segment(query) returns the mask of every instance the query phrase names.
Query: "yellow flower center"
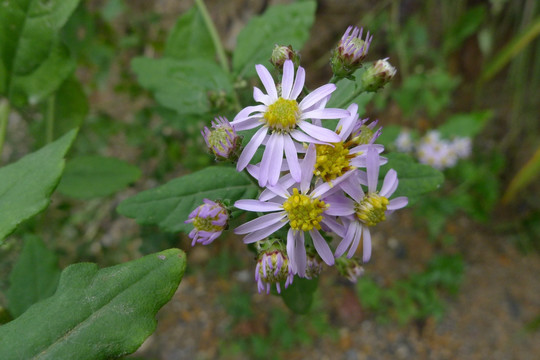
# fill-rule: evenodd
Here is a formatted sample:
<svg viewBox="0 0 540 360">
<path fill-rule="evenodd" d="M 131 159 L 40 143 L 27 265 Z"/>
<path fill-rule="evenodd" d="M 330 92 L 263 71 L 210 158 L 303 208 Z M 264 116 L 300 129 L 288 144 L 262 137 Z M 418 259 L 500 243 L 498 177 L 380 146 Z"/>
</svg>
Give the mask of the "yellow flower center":
<svg viewBox="0 0 540 360">
<path fill-rule="evenodd" d="M 223 146 L 227 144 L 227 139 L 229 136 L 229 134 L 226 129 L 222 127 L 218 127 L 218 128 L 210 132 L 210 134 L 208 137 L 208 142 L 211 146 L 211 150 L 215 153 L 217 152 L 215 149 L 223 153 L 230 149 L 228 149 Z"/>
<path fill-rule="evenodd" d="M 385 212 L 390 201 L 385 197 L 381 196 L 376 193 L 368 193 L 362 200 L 361 202 L 356 204 L 355 209 L 356 215 L 358 219 L 368 226 L 374 226 L 380 222 L 385 220 Z"/>
<path fill-rule="evenodd" d="M 360 126 L 360 134 L 353 139 L 354 142 L 359 145 L 364 144 L 369 144 L 375 132 L 371 129 L 365 125 Z"/>
<path fill-rule="evenodd" d="M 193 224 L 196 229 L 200 231 L 215 232 L 223 230 L 223 226 L 213 225 L 211 222 L 217 220 L 218 216 L 211 218 L 202 218 L 198 216 L 197 215 L 194 219 Z"/>
<path fill-rule="evenodd" d="M 354 158 L 356 154 L 349 155 L 349 150 L 347 145 L 342 142 L 332 144 L 335 146 L 325 145 L 320 145 L 316 144 L 316 162 L 314 172 L 315 175 L 320 177 L 328 182 L 342 175 L 351 169 L 350 164 L 350 159 Z"/>
<path fill-rule="evenodd" d="M 293 230 L 297 230 L 308 231 L 314 228 L 321 229 L 320 223 L 323 218 L 321 214 L 327 208 L 327 204 L 318 199 L 312 199 L 311 197 L 299 193 L 297 188 L 293 188 L 293 194 L 284 202 L 283 207 L 287 213 L 290 225 Z"/>
<path fill-rule="evenodd" d="M 300 113 L 298 103 L 294 100 L 287 100 L 280 97 L 277 101 L 270 105 L 264 115 L 264 119 L 266 120 L 266 123 L 271 129 L 279 131 L 284 131 L 288 132 L 295 127 Z"/>
</svg>

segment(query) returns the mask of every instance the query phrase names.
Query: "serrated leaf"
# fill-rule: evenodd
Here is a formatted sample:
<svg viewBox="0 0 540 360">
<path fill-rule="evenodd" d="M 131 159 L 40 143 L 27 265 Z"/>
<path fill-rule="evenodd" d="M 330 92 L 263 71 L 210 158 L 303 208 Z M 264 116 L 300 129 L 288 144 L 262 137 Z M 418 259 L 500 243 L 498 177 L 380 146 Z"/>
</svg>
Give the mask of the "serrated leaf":
<svg viewBox="0 0 540 360">
<path fill-rule="evenodd" d="M 390 168 L 396 170 L 399 182 L 398 188 L 392 197 L 405 196 L 409 197 L 409 205 L 414 203 L 424 194 L 433 191 L 440 187 L 444 180 L 443 174 L 439 171 L 427 165 L 419 164 L 408 155 L 400 153 L 390 153 L 385 155 L 388 159 L 388 163 L 382 167 L 379 176 L 380 182 Z"/>
<path fill-rule="evenodd" d="M 313 297 L 318 285 L 318 279 L 308 279 L 296 277 L 293 282 L 288 288 L 283 290 L 281 294 L 284 302 L 290 310 L 298 314 L 305 314 L 309 312 L 313 303 Z"/>
<path fill-rule="evenodd" d="M 167 40 L 164 53 L 165 56 L 181 60 L 184 59 L 203 58 L 209 60 L 215 58 L 215 52 L 213 43 L 209 32 L 200 13 L 197 8 L 192 8 L 180 17 L 174 27 L 171 31 Z"/>
<path fill-rule="evenodd" d="M 259 188 L 253 184 L 246 174 L 237 172 L 234 168 L 226 167 L 211 167 L 173 180 L 159 187 L 145 191 L 123 201 L 117 209 L 120 214 L 134 219 L 140 224 L 156 224 L 164 231 L 171 232 L 189 232 L 193 225 L 183 223 L 197 206 L 201 205 L 204 198 L 212 200 L 223 200 L 228 199 L 233 202 L 239 199 L 249 199 L 255 197 Z"/>
<path fill-rule="evenodd" d="M 185 268 L 185 255 L 180 249 L 170 249 L 160 253 L 154 254 L 123 264 L 99 270 L 96 264 L 82 263 L 69 266 L 62 272 L 57 292 L 51 297 L 32 306 L 16 320 L 0 327 L 0 358 L 7 360 L 14 359 L 107 359 L 116 358 L 134 352 L 155 329 L 156 325 L 155 313 L 172 297 L 182 278 Z"/>
<path fill-rule="evenodd" d="M 137 180 L 142 175 L 138 168 L 119 159 L 96 156 L 81 156 L 68 161 L 63 175 L 58 187 L 58 191 L 64 195 L 79 199 L 89 199 L 111 195 Z"/>
<path fill-rule="evenodd" d="M 25 236 L 23 249 L 9 276 L 10 286 L 6 294 L 8 301 L 8 307 L 10 312 L 13 317 L 18 317 L 28 309 L 31 305 L 51 296 L 56 290 L 60 273 L 58 266 L 56 255 L 46 247 L 42 240 L 35 236 Z"/>
<path fill-rule="evenodd" d="M 269 8 L 262 16 L 254 17 L 242 30 L 239 34 L 237 40 L 237 44 L 233 56 L 233 69 L 236 75 L 240 77 L 249 77 L 255 75 L 255 65 L 258 64 L 268 65 L 271 54 L 275 44 L 283 45 L 287 46 L 291 44 L 294 50 L 300 50 L 309 37 L 309 33 L 315 17 L 316 3 L 313 1 L 306 1 L 285 5 L 276 5 Z"/>
<path fill-rule="evenodd" d="M 152 92 L 159 103 L 165 107 L 175 110 L 181 114 L 200 114 L 208 112 L 211 106 L 208 96 L 210 91 L 228 94 L 232 93 L 232 85 L 228 76 L 216 63 L 203 59 L 178 60 L 169 58 L 157 59 L 138 57 L 133 60 L 131 65 L 133 70 L 137 75 L 138 80 L 141 85 Z"/>
<path fill-rule="evenodd" d="M 18 224 L 40 212 L 48 206 L 50 195 L 57 185 L 64 168 L 64 157 L 76 136 L 76 130 L 72 130 L 61 138 L 33 153 L 27 155 L 15 163 L 0 168 L 0 214 L 0 242 L 15 229 Z"/>
<path fill-rule="evenodd" d="M 37 103 L 56 89 L 75 67 L 74 61 L 70 57 L 66 47 L 60 43 L 58 32 L 78 5 L 79 0 L 51 0 L 47 1 L 35 0 L 24 0 L 12 1 L 4 0 L 0 6 L 0 55 L 5 68 L 6 80 L 5 91 L 13 104 L 20 106 L 28 102 Z"/>
<path fill-rule="evenodd" d="M 443 137 L 450 138 L 457 136 L 462 137 L 470 137 L 472 138 L 482 131 L 488 120 L 493 116 L 493 112 L 490 109 L 485 111 L 480 111 L 461 114 L 456 114 L 447 119 L 443 125 L 438 128 L 439 131 Z"/>
</svg>

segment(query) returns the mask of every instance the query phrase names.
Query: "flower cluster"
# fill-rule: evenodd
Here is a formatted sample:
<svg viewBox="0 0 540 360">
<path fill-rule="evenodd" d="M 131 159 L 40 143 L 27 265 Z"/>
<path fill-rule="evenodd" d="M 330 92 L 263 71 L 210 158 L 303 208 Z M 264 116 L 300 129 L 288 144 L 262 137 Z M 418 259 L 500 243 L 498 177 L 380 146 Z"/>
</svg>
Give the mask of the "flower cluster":
<svg viewBox="0 0 540 360">
<path fill-rule="evenodd" d="M 437 169 L 441 170 L 455 166 L 459 159 L 466 158 L 470 156 L 472 149 L 472 142 L 470 138 L 466 137 L 455 137 L 451 140 L 443 139 L 438 131 L 434 130 L 430 131 L 415 144 L 409 131 L 404 130 L 399 134 L 394 143 L 399 152 L 415 152 L 419 162 L 429 165 Z"/>
<path fill-rule="evenodd" d="M 223 118 L 216 120 L 213 132 L 206 129 L 203 134 L 210 150 L 219 157 L 225 157 L 229 154 L 239 154 L 236 165 L 238 171 L 247 171 L 262 189 L 256 199 L 239 199 L 234 204 L 234 208 L 257 214 L 255 218 L 236 227 L 233 232 L 242 236 L 245 244 L 255 244 L 257 259 L 255 274 L 258 290 L 268 292 L 274 283 L 278 292 L 291 284 L 295 275 L 310 279 L 318 276 L 323 268 L 323 263 L 329 266 L 338 265 L 340 273 L 353 281 L 364 272 L 359 262 L 367 263 L 372 255 L 371 230 L 392 212 L 406 206 L 408 201 L 406 197 L 391 198 L 398 186 L 397 172 L 389 169 L 379 185 L 380 167 L 388 161 L 381 155 L 385 146 L 375 143 L 381 132 L 378 122 L 360 118 L 357 104 L 350 104 L 346 109 L 326 107 L 337 85 L 330 83 L 309 92 L 305 90 L 305 69 L 292 62 L 290 48 L 276 47 L 272 63 L 282 71 L 281 81 L 276 83 L 267 68 L 256 64 L 256 71 L 265 90 L 254 87 L 253 98 L 256 103 L 239 111 L 230 123 Z M 367 54 L 371 39 L 369 35 L 362 41 L 362 30 L 349 28 L 335 50 L 333 65 L 339 63 L 340 69 L 348 72 L 359 65 Z M 193 222 L 197 230 L 196 237 L 213 240 L 219 230 L 212 220 L 219 212 L 208 213 L 203 205 L 195 210 L 188 221 Z M 394 76 L 395 70 L 383 59 L 373 66 L 372 75 L 379 77 L 373 88 L 382 86 Z M 248 130 L 253 134 L 243 149 L 239 149 L 236 133 Z M 322 125 L 327 119 L 338 122 L 334 131 Z M 361 260 L 356 260 L 356 252 L 361 253 Z M 255 155 L 259 149 L 263 157 Z"/>
</svg>

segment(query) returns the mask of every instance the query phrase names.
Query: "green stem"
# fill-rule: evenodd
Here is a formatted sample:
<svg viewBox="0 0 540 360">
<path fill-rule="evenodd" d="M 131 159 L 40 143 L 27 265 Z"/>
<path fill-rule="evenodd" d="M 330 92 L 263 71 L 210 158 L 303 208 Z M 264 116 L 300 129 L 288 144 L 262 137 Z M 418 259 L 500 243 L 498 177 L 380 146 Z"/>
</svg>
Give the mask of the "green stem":
<svg viewBox="0 0 540 360">
<path fill-rule="evenodd" d="M 210 16 L 206 6 L 205 5 L 203 0 L 195 0 L 196 5 L 202 16 L 207 29 L 209 32 L 213 42 L 214 47 L 218 57 L 219 63 L 226 73 L 231 74 L 229 63 L 226 56 L 224 48 L 214 23 Z M 237 111 L 240 111 L 241 105 L 236 90 L 233 89 L 232 94 L 234 106 Z"/>
<path fill-rule="evenodd" d="M 54 127 L 54 123 L 55 101 L 55 95 L 53 94 L 48 98 L 46 108 L 46 143 L 48 144 L 52 142 L 53 141 Z"/>
<path fill-rule="evenodd" d="M 219 61 L 223 69 L 228 73 L 230 73 L 230 70 L 227 58 L 220 38 L 215 27 L 214 23 L 211 18 L 205 5 L 203 0 L 194 0 L 201 14 L 212 39 Z"/>
<path fill-rule="evenodd" d="M 351 102 L 358 96 L 362 93 L 366 91 L 364 89 L 361 85 L 357 87 L 357 88 L 351 95 L 338 106 L 338 108 L 343 108 L 350 105 Z"/>
<path fill-rule="evenodd" d="M 1 99 L 0 102 L 0 156 L 2 153 L 3 147 L 5 139 L 8 121 L 9 119 L 9 112 L 10 110 L 8 101 L 5 99 Z"/>
</svg>

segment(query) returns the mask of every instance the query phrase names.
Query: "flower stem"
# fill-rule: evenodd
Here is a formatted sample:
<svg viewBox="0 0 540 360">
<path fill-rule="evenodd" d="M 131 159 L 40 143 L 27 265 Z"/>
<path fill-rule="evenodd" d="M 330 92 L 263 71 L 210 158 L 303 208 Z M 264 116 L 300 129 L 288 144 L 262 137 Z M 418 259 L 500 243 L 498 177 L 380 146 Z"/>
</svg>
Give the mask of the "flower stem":
<svg viewBox="0 0 540 360">
<path fill-rule="evenodd" d="M 207 29 L 212 39 L 214 47 L 218 57 L 219 62 L 221 66 L 226 73 L 231 74 L 231 72 L 225 51 L 222 43 L 217 31 L 214 23 L 210 16 L 206 6 L 203 0 L 195 0 L 196 5 L 202 16 Z M 233 88 L 232 95 L 235 109 L 238 111 L 242 108 L 241 107 L 238 96 L 235 90 Z"/>
<path fill-rule="evenodd" d="M 213 21 L 212 20 L 205 5 L 203 0 L 195 0 L 197 7 L 200 12 L 208 31 L 209 31 L 211 37 L 220 63 L 223 69 L 228 73 L 230 73 L 229 64 L 221 41 Z"/>
<path fill-rule="evenodd" d="M 359 87 L 358 85 L 354 92 L 347 98 L 343 101 L 342 101 L 338 107 L 339 108 L 343 108 L 347 106 L 358 96 L 364 92 L 365 92 L 364 88 L 361 84 Z"/>
<path fill-rule="evenodd" d="M 46 112 L 45 116 L 46 120 L 46 142 L 47 144 L 51 143 L 53 139 L 54 129 L 54 123 L 55 101 L 55 95 L 53 94 L 48 98 L 46 106 Z"/>
<path fill-rule="evenodd" d="M 10 110 L 8 101 L 5 99 L 0 99 L 0 156 L 2 152 L 5 139 Z"/>
</svg>

